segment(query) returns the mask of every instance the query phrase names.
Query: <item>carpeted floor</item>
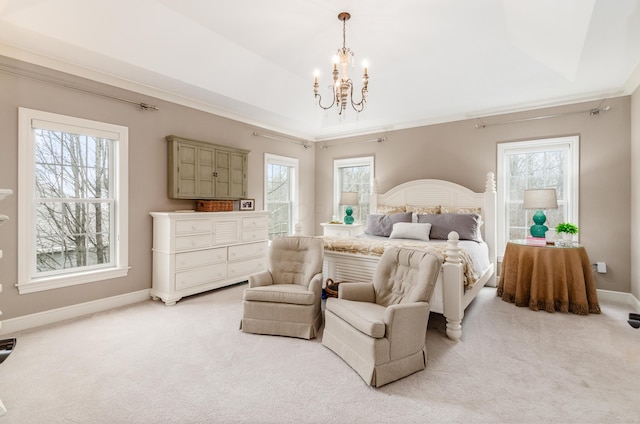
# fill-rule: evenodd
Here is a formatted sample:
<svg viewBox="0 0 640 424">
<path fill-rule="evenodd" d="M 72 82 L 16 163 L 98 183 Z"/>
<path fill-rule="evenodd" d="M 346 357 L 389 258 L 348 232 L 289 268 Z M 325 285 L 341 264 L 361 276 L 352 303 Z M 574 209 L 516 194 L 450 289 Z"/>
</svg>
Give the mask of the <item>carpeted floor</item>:
<svg viewBox="0 0 640 424">
<path fill-rule="evenodd" d="M 632 329 L 626 321 L 629 309 L 623 305 L 601 303 L 603 314 L 584 316 L 533 311 L 504 302 L 495 296 L 496 288 L 485 288 L 466 312 L 462 342 L 451 342 L 444 334 L 444 318 L 432 313 L 427 335 L 428 369 L 378 389 L 370 388 L 338 357 L 320 344 L 321 337 L 312 341 L 246 334 L 238 331 L 243 284 L 180 300 L 174 307 L 150 301 L 18 334 L 17 348 L 0 367 L 0 397 L 9 411 L 0 418 L 0 424 L 107 423 L 526 423 L 640 423 L 640 330 Z"/>
</svg>

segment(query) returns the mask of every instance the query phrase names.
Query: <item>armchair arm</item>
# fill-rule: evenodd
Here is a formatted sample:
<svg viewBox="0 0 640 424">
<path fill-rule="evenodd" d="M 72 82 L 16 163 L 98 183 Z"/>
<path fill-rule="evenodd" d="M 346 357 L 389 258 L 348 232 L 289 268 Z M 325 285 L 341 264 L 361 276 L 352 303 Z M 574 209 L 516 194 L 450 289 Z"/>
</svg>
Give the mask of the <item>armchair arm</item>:
<svg viewBox="0 0 640 424">
<path fill-rule="evenodd" d="M 313 292 L 316 293 L 320 294 L 322 291 L 322 277 L 323 277 L 322 273 L 316 273 L 312 278 L 309 283 L 308 289 Z"/>
<path fill-rule="evenodd" d="M 338 298 L 349 300 L 360 301 L 364 302 L 375 303 L 375 293 L 373 283 L 364 283 L 360 282 L 358 283 L 343 283 L 338 286 Z"/>
<path fill-rule="evenodd" d="M 248 280 L 249 288 L 271 285 L 273 284 L 273 279 L 272 275 L 269 270 L 265 270 L 260 272 L 250 275 Z"/>
<path fill-rule="evenodd" d="M 395 359 L 405 357 L 418 351 L 424 347 L 427 327 L 431 306 L 428 302 L 417 302 L 415 303 L 397 304 L 388 306 L 386 310 L 384 319 L 386 328 L 386 337 L 389 341 L 390 349 L 390 359 Z"/>
</svg>

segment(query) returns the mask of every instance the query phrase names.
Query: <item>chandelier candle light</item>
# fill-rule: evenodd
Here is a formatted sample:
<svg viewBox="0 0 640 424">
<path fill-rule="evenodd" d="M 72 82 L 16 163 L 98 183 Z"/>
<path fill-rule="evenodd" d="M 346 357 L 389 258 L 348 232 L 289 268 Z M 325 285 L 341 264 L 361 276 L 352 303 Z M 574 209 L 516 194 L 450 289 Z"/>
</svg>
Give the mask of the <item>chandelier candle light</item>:
<svg viewBox="0 0 640 424">
<path fill-rule="evenodd" d="M 541 211 L 544 209 L 558 209 L 556 191 L 555 189 L 530 189 L 524 191 L 523 209 L 533 209 L 537 210 L 533 216 L 534 225 L 530 227 L 531 236 L 540 238 L 544 238 L 548 227 L 544 225 L 546 218 L 545 214 Z"/>
<path fill-rule="evenodd" d="M 353 212 L 352 205 L 359 205 L 358 192 L 342 192 L 340 202 L 341 205 L 346 205 L 344 221 L 345 224 L 350 225 L 354 223 L 354 217 L 352 216 Z"/>
<path fill-rule="evenodd" d="M 354 53 L 350 49 L 346 47 L 346 21 L 350 19 L 351 15 L 347 12 L 342 12 L 338 15 L 338 19 L 343 22 L 343 45 L 341 49 L 338 49 L 337 55 L 334 61 L 333 76 L 333 98 L 331 104 L 327 106 L 322 106 L 322 99 L 319 93 L 318 71 L 315 72 L 314 93 L 316 98 L 318 98 L 318 104 L 321 108 L 326 110 L 336 105 L 339 109 L 339 115 L 341 115 L 347 106 L 348 100 L 355 112 L 360 112 L 364 110 L 368 91 L 368 81 L 367 66 L 364 67 L 363 82 L 363 86 L 361 92 L 361 101 L 355 102 L 353 96 L 353 82 L 349 77 L 347 71 L 349 66 L 353 67 L 353 61 Z M 337 68 L 339 63 L 340 69 Z"/>
</svg>

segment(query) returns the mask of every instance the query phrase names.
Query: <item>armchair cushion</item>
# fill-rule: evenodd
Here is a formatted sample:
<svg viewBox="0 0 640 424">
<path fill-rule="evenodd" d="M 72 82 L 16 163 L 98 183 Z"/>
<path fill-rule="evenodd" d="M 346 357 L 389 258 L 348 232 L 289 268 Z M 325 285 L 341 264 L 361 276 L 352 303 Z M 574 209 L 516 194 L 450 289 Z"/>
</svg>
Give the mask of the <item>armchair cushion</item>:
<svg viewBox="0 0 640 424">
<path fill-rule="evenodd" d="M 315 302 L 316 294 L 312 291 L 310 291 L 305 287 L 295 284 L 272 284 L 274 285 L 255 287 L 250 290 L 245 290 L 242 298 L 246 301 L 254 301 L 278 303 L 285 303 L 303 305 L 311 305 Z"/>
<path fill-rule="evenodd" d="M 374 303 L 363 302 L 332 298 L 327 301 L 326 306 L 326 310 L 330 311 L 340 318 L 349 323 L 358 330 L 367 335 L 374 338 L 381 338 L 385 336 L 385 324 L 384 320 L 386 308 Z"/>
</svg>

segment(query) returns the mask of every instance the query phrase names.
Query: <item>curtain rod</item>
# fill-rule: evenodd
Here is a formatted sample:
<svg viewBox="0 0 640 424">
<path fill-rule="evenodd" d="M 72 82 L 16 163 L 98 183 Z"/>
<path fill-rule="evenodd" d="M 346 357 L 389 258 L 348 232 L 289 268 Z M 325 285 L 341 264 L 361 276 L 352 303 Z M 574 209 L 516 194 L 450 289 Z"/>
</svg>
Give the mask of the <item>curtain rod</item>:
<svg viewBox="0 0 640 424">
<path fill-rule="evenodd" d="M 42 76 L 24 71 L 18 70 L 0 65 L 0 71 L 11 74 L 24 77 L 59 86 L 87 93 L 100 96 L 114 100 L 131 104 L 138 106 L 142 110 L 152 110 L 156 111 L 160 109 L 157 106 L 124 98 L 103 93 L 63 82 L 55 79 Z"/>
<path fill-rule="evenodd" d="M 281 138 L 271 134 L 263 133 L 257 131 L 253 131 L 253 136 L 258 136 L 278 141 L 291 143 L 300 145 L 306 149 L 310 147 L 312 146 L 306 141 L 285 138 Z"/>
<path fill-rule="evenodd" d="M 611 110 L 611 106 L 604 106 L 606 107 L 591 108 L 593 109 L 586 110 L 569 112 L 547 115 L 525 118 L 490 123 L 484 124 L 479 117 L 480 123 L 474 125 L 476 129 L 483 129 L 490 126 L 494 126 L 512 123 L 522 122 L 536 120 L 553 118 L 579 114 L 587 113 L 591 116 L 599 115 L 600 112 Z"/>
<path fill-rule="evenodd" d="M 320 146 L 321 149 L 327 149 L 328 147 L 341 145 L 352 144 L 357 144 L 374 142 L 379 143 L 383 142 L 387 140 L 386 136 L 382 137 L 380 137 L 372 139 L 364 140 L 360 140 L 341 143 L 327 144 L 326 143 Z"/>
</svg>

